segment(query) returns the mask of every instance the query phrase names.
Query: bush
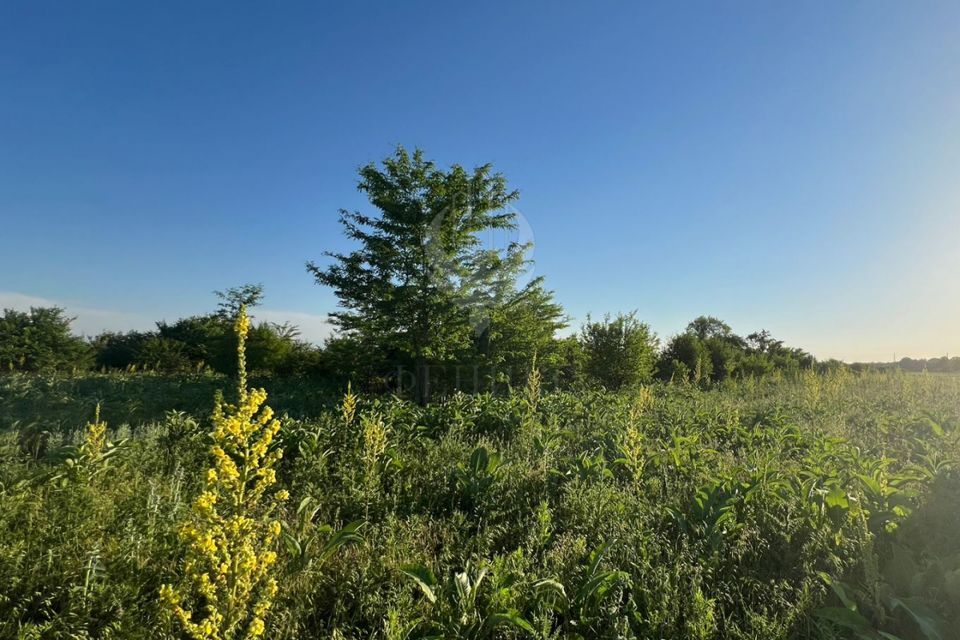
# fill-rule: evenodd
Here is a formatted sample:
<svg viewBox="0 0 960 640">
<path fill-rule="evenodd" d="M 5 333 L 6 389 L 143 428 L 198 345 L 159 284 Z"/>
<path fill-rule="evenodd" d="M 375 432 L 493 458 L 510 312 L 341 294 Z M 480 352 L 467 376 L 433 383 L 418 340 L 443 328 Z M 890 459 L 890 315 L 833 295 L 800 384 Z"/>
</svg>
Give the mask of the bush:
<svg viewBox="0 0 960 640">
<path fill-rule="evenodd" d="M 63 309 L 56 307 L 32 307 L 28 313 L 6 308 L 0 322 L 0 364 L 9 370 L 28 371 L 66 370 L 87 368 L 91 362 L 91 351 L 82 339 L 71 335 L 70 326 L 73 319 L 65 316 Z"/>
<path fill-rule="evenodd" d="M 102 368 L 113 369 L 127 369 L 134 365 L 143 365 L 142 356 L 146 342 L 156 337 L 154 333 L 146 332 L 131 331 L 126 333 L 106 332 L 93 339 L 90 344 L 95 354 L 95 365 L 98 369 Z"/>
<path fill-rule="evenodd" d="M 652 381 L 656 359 L 657 339 L 648 326 L 637 319 L 635 312 L 626 314 L 619 314 L 615 317 L 605 316 L 602 321 L 593 321 L 588 317 L 580 332 L 580 339 L 585 355 L 585 371 L 590 378 L 611 391 Z"/>
</svg>

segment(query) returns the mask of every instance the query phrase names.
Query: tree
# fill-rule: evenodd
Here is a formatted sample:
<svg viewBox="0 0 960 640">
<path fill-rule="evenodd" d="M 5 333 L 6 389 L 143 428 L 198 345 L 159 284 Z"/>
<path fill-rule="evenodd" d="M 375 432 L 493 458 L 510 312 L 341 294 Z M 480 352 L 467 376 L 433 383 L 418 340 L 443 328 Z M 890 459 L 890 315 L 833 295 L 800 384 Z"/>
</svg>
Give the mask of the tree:
<svg viewBox="0 0 960 640">
<path fill-rule="evenodd" d="M 556 344 L 555 333 L 566 326 L 562 307 L 553 300 L 553 293 L 543 288 L 542 278 L 538 278 L 504 302 L 490 311 L 490 320 L 476 338 L 477 366 L 483 368 L 489 382 L 523 383 L 535 365 L 541 371 L 555 371 L 561 364 L 561 353 Z"/>
<path fill-rule="evenodd" d="M 774 370 L 795 371 L 813 366 L 816 360 L 809 354 L 799 349 L 785 347 L 783 341 L 773 338 L 769 331 L 763 330 L 749 334 L 745 339 L 734 333 L 729 325 L 715 317 L 700 316 L 688 324 L 685 332 L 672 338 L 661 355 L 659 369 L 663 379 L 693 379 L 697 381 L 716 381 L 735 376 L 761 376 Z"/>
<path fill-rule="evenodd" d="M 52 370 L 87 367 L 90 363 L 90 349 L 83 339 L 72 335 L 70 325 L 73 319 L 66 316 L 64 309 L 57 307 L 32 307 L 28 313 L 6 308 L 0 320 L 0 362 L 4 367 L 25 371 Z"/>
<path fill-rule="evenodd" d="M 783 341 L 774 339 L 769 331 L 764 330 L 749 334 L 746 338 L 746 342 L 747 348 L 753 352 L 766 354 L 780 351 L 784 345 Z"/>
<path fill-rule="evenodd" d="M 171 344 L 151 346 L 151 358 L 158 351 L 164 353 L 179 351 L 191 362 L 197 365 L 207 365 L 222 370 L 232 370 L 232 355 L 235 344 L 231 329 L 231 320 L 216 313 L 181 318 L 171 324 L 161 321 L 157 323 L 157 334 L 159 338 L 179 342 L 182 346 L 178 348 Z"/>
<path fill-rule="evenodd" d="M 157 339 L 156 333 L 150 332 L 131 331 L 126 333 L 112 332 L 105 332 L 92 339 L 90 343 L 95 355 L 95 364 L 97 368 L 104 367 L 110 369 L 124 369 L 133 365 L 144 364 L 143 355 L 145 351 L 145 346 L 149 341 Z"/>
<path fill-rule="evenodd" d="M 696 383 L 705 380 L 709 380 L 713 369 L 713 364 L 710 352 L 704 342 L 696 333 L 688 331 L 675 336 L 670 340 L 660 358 L 659 372 L 661 377 L 667 380 L 688 380 L 693 379 Z"/>
<path fill-rule="evenodd" d="M 333 287 L 342 308 L 330 316 L 342 333 L 387 352 L 397 352 L 409 358 L 414 368 L 416 400 L 424 404 L 429 396 L 429 368 L 452 361 L 470 349 L 477 329 L 489 322 L 489 309 L 515 288 L 516 276 L 524 264 L 527 246 L 512 242 L 505 250 L 484 248 L 479 236 L 483 231 L 515 229 L 516 215 L 505 208 L 518 197 L 518 192 L 509 189 L 505 178 L 486 164 L 469 171 L 456 164 L 443 171 L 416 149 L 412 155 L 401 146 L 378 166 L 372 163 L 361 168 L 358 187 L 378 212 L 372 215 L 341 210 L 340 217 L 346 236 L 360 245 L 349 254 L 326 253 L 334 262 L 325 268 L 309 261 L 306 267 L 320 285 Z"/>
<path fill-rule="evenodd" d="M 180 373 L 188 371 L 203 363 L 203 361 L 193 361 L 187 353 L 187 345 L 178 340 L 158 335 L 152 335 L 142 344 L 137 354 L 138 363 L 165 373 Z"/>
<path fill-rule="evenodd" d="M 320 360 L 322 373 L 326 376 L 342 383 L 344 388 L 348 382 L 353 384 L 353 388 L 368 391 L 385 391 L 388 386 L 382 378 L 389 374 L 391 366 L 389 355 L 369 344 L 363 342 L 360 336 L 355 335 L 335 335 L 326 339 Z"/>
<path fill-rule="evenodd" d="M 221 291 L 213 292 L 221 300 L 218 304 L 217 315 L 231 321 L 238 316 L 241 309 L 249 309 L 260 304 L 263 298 L 263 285 L 250 283 L 234 287 Z"/>
<path fill-rule="evenodd" d="M 650 381 L 654 373 L 658 340 L 648 326 L 637 319 L 635 312 L 620 314 L 613 318 L 607 315 L 600 321 L 593 321 L 589 316 L 581 329 L 580 337 L 586 356 L 586 374 L 609 389 L 616 390 Z"/>
<path fill-rule="evenodd" d="M 586 368 L 587 355 L 577 335 L 570 335 L 564 338 L 555 340 L 553 350 L 556 354 L 554 369 L 544 367 L 544 378 L 552 382 L 555 388 L 576 388 L 584 384 L 584 372 Z"/>
<path fill-rule="evenodd" d="M 714 381 L 732 377 L 739 368 L 744 352 L 740 345 L 738 336 L 735 341 L 729 336 L 713 336 L 702 341 L 709 354 L 711 364 L 710 368 Z"/>
<path fill-rule="evenodd" d="M 686 331 L 695 334 L 699 339 L 704 340 L 713 337 L 728 337 L 733 335 L 732 329 L 729 325 L 717 318 L 712 316 L 700 316 L 688 324 Z"/>
</svg>

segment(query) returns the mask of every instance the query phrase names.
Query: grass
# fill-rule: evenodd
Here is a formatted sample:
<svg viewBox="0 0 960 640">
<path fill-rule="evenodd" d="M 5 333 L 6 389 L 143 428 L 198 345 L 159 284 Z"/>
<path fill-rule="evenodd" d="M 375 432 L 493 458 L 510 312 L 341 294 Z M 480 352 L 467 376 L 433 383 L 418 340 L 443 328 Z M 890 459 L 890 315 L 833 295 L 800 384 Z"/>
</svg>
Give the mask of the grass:
<svg viewBox="0 0 960 640">
<path fill-rule="evenodd" d="M 960 476 L 960 377 L 931 375 L 856 375 L 841 373 L 738 382 L 705 389 L 686 385 L 655 385 L 633 393 L 540 393 L 535 385 L 508 397 L 457 396 L 425 408 L 392 398 L 359 395 L 353 409 L 299 381 L 270 381 L 270 404 L 281 416 L 279 482 L 292 496 L 276 514 L 282 525 L 280 554 L 273 571 L 280 585 L 264 637 L 411 638 L 954 638 L 960 625 Z M 98 375 L 56 378 L 15 376 L 0 377 L 0 638 L 169 638 L 177 629 L 157 601 L 161 585 L 177 580 L 183 556 L 176 525 L 187 517 L 208 469 L 213 391 L 231 387 L 225 378 Z M 109 426 L 107 456 L 76 455 L 97 403 Z"/>
</svg>

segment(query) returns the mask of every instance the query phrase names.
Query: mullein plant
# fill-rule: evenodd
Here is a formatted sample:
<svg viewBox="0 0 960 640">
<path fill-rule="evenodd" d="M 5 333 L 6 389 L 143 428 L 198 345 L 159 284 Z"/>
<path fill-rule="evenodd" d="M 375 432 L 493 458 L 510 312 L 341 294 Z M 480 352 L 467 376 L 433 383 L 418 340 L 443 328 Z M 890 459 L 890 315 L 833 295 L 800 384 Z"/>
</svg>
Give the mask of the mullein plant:
<svg viewBox="0 0 960 640">
<path fill-rule="evenodd" d="M 287 490 L 270 491 L 276 480 L 275 467 L 282 455 L 282 450 L 271 445 L 280 428 L 280 423 L 265 402 L 267 395 L 263 389 L 247 389 L 245 344 L 250 325 L 245 309 L 241 307 L 235 324 L 238 346 L 238 402 L 234 405 L 217 398 L 214 412 L 211 453 L 214 465 L 205 472 L 203 490 L 194 502 L 189 517 L 179 526 L 179 537 L 185 548 L 183 579 L 179 585 L 163 585 L 160 593 L 163 604 L 188 636 L 196 640 L 226 640 L 259 638 L 264 634 L 266 617 L 279 588 L 271 570 L 277 559 L 276 549 L 282 526 L 271 515 L 288 496 Z"/>
<path fill-rule="evenodd" d="M 107 444 L 106 437 L 107 424 L 101 421 L 100 403 L 96 405 L 94 421 L 86 425 L 84 442 L 80 448 L 81 454 L 89 458 L 98 458 L 102 455 Z"/>
<path fill-rule="evenodd" d="M 100 404 L 96 405 L 94 420 L 85 426 L 83 441 L 79 446 L 67 448 L 63 466 L 53 470 L 47 477 L 62 487 L 72 482 L 87 482 L 91 480 L 98 474 L 106 470 L 110 458 L 122 450 L 125 441 L 112 442 L 107 439 L 107 423 L 101 420 Z M 42 442 L 38 440 L 35 445 L 40 446 Z"/>
<path fill-rule="evenodd" d="M 362 458 L 364 469 L 365 482 L 364 486 L 365 496 L 365 521 L 370 519 L 370 507 L 378 491 L 380 483 L 380 470 L 381 460 L 387 449 L 389 436 L 389 430 L 382 417 L 377 413 L 362 414 L 360 420 L 363 430 L 363 447 Z"/>
</svg>

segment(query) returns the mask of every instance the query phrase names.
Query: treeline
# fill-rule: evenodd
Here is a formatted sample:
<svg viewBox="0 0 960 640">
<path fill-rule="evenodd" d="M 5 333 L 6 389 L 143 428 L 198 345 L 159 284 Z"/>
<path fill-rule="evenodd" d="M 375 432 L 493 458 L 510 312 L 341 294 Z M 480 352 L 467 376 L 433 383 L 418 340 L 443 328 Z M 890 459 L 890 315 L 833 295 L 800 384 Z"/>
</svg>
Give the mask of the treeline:
<svg viewBox="0 0 960 640">
<path fill-rule="evenodd" d="M 402 392 L 424 403 L 433 395 L 461 391 L 494 391 L 525 383 L 534 372 L 545 387 L 566 388 L 589 384 L 618 389 L 659 379 L 704 383 L 813 367 L 814 357 L 761 331 L 742 337 L 721 320 L 706 316 L 695 319 L 685 330 L 664 343 L 632 313 L 587 320 L 576 334 L 562 337 L 569 320 L 542 277 L 525 282 L 530 244 L 517 240 L 498 245 L 484 242 L 494 234 L 512 232 L 519 225 L 512 204 L 520 196 L 488 164 L 469 171 L 457 164 L 442 170 L 417 150 L 411 154 L 400 146 L 392 156 L 360 168 L 358 189 L 370 199 L 372 213 L 340 211 L 340 223 L 355 249 L 348 253 L 326 253 L 326 264 L 306 263 L 306 269 L 320 285 L 334 289 L 340 307 L 330 316 L 338 332 L 321 347 L 301 341 L 294 326 L 255 323 L 248 340 L 248 368 L 255 374 L 312 376 L 340 383 L 349 380 L 369 390 Z M 6 312 L 0 324 L 0 364 L 9 370 L 90 369 L 148 369 L 160 372 L 211 371 L 232 374 L 235 345 L 231 323 L 240 307 L 255 308 L 263 296 L 260 285 L 246 285 L 218 293 L 221 302 L 215 312 L 157 325 L 154 331 L 103 334 L 87 341 L 71 335 L 65 311 L 53 308 Z"/>
<path fill-rule="evenodd" d="M 851 366 L 859 370 L 897 370 L 915 373 L 923 372 L 938 373 L 960 373 L 960 357 L 951 357 L 943 356 L 938 358 L 918 359 L 906 357 L 894 362 L 876 363 L 856 363 Z"/>
<path fill-rule="evenodd" d="M 764 330 L 741 338 L 728 325 L 713 317 L 699 317 L 661 348 L 657 336 L 632 313 L 587 320 L 576 334 L 565 337 L 550 336 L 534 344 L 514 345 L 508 353 L 464 354 L 463 359 L 433 366 L 428 378 L 435 392 L 492 390 L 525 382 L 531 370 L 536 368 L 545 387 L 562 388 L 599 385 L 614 390 L 650 382 L 656 379 L 712 383 L 729 377 L 760 376 L 776 370 L 795 371 L 815 365 L 814 358 L 800 349 L 786 347 Z M 221 311 L 184 318 L 172 323 L 159 322 L 152 331 L 106 332 L 89 339 L 71 333 L 71 319 L 62 308 L 48 307 L 25 312 L 7 309 L 0 318 L 0 366 L 7 371 L 29 372 L 74 371 L 146 371 L 165 374 L 212 372 L 234 375 L 236 344 L 230 314 Z M 310 377 L 382 390 L 410 390 L 413 363 L 401 354 L 368 350 L 357 337 L 334 336 L 321 347 L 301 340 L 295 326 L 261 322 L 251 326 L 247 356 L 249 369 L 257 375 Z"/>
<path fill-rule="evenodd" d="M 157 322 L 154 331 L 105 332 L 89 339 L 74 335 L 70 327 L 72 320 L 61 307 L 34 307 L 28 312 L 6 309 L 0 319 L 0 366 L 9 371 L 37 372 L 101 370 L 147 371 L 169 374 L 214 372 L 232 375 L 236 370 L 236 338 L 233 329 L 233 315 L 240 304 L 256 304 L 263 294 L 260 285 L 247 285 L 218 294 L 224 301 L 216 312 L 179 319 L 174 323 Z M 322 350 L 300 339 L 298 329 L 292 325 L 263 322 L 252 325 L 247 344 L 248 369 L 260 375 L 314 375 L 322 372 Z"/>
</svg>

